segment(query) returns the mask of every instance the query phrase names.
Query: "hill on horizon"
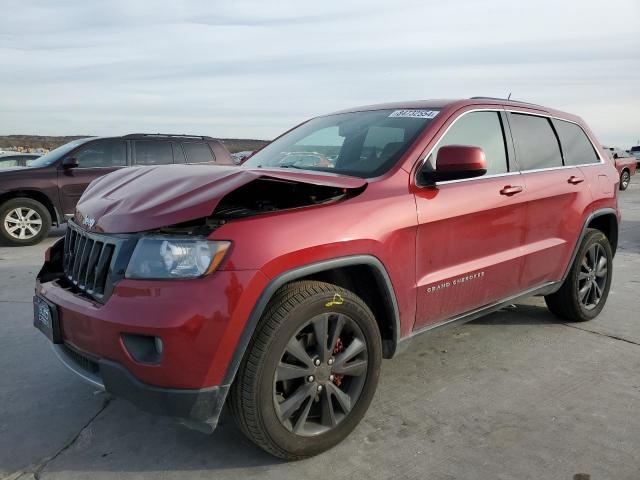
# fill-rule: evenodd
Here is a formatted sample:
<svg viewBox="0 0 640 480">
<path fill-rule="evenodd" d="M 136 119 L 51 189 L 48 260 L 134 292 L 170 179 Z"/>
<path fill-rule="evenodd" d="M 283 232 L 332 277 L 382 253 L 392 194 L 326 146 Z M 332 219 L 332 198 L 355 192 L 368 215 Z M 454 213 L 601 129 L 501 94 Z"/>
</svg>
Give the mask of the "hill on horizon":
<svg viewBox="0 0 640 480">
<path fill-rule="evenodd" d="M 0 149 L 11 147 L 38 148 L 44 148 L 50 150 L 74 140 L 94 136 L 92 135 L 54 136 L 32 135 L 5 135 L 0 137 Z M 269 142 L 267 140 L 249 139 L 229 139 L 219 138 L 230 152 L 234 153 L 242 151 L 252 151 L 262 147 Z"/>
</svg>

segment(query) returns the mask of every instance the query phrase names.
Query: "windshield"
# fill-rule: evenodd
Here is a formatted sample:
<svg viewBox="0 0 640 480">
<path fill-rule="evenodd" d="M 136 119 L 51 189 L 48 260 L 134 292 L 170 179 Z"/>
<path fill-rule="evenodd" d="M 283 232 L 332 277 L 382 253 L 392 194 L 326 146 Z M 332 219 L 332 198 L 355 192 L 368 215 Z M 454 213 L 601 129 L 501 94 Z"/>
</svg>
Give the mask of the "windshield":
<svg viewBox="0 0 640 480">
<path fill-rule="evenodd" d="M 269 144 L 244 163 L 248 167 L 265 167 L 294 168 L 325 171 L 367 178 L 378 176 L 389 170 L 406 151 L 424 129 L 438 114 L 439 110 L 423 110 L 417 109 L 395 110 L 389 109 L 338 114 L 315 118 L 307 122 Z"/>
<path fill-rule="evenodd" d="M 51 151 L 47 154 L 39 158 L 29 162 L 28 165 L 30 167 L 41 167 L 48 166 L 52 164 L 68 153 L 76 147 L 86 142 L 88 138 L 83 138 L 85 139 L 80 139 L 69 142 Z"/>
</svg>

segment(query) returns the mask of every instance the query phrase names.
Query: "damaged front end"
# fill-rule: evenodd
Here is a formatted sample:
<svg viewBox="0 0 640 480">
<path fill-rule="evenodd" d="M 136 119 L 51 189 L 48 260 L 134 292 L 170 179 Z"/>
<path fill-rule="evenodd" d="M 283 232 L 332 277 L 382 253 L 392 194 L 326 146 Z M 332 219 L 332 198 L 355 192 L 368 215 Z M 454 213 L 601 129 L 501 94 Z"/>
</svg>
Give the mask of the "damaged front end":
<svg viewBox="0 0 640 480">
<path fill-rule="evenodd" d="M 40 282 L 56 281 L 59 286 L 99 303 L 106 303 L 116 284 L 124 278 L 141 279 L 166 279 L 195 278 L 207 275 L 218 268 L 232 242 L 207 239 L 211 232 L 231 221 L 253 216 L 333 204 L 358 195 L 366 188 L 365 180 L 335 175 L 272 171 L 257 169 L 202 167 L 155 168 L 114 176 L 109 175 L 91 185 L 79 203 L 75 218 L 69 221 L 66 235 L 47 252 L 48 258 L 38 277 Z"/>
<path fill-rule="evenodd" d="M 358 195 L 364 190 L 365 185 L 357 188 L 350 188 L 304 183 L 284 179 L 261 177 L 236 189 L 223 197 L 214 210 L 209 216 L 188 221 L 154 230 L 155 232 L 168 234 L 207 235 L 217 228 L 232 220 L 265 214 L 336 203 Z"/>
<path fill-rule="evenodd" d="M 89 226 L 89 231 L 109 233 L 130 233 L 175 230 L 188 234 L 207 234 L 217 227 L 231 220 L 256 215 L 338 202 L 360 194 L 366 188 L 367 182 L 361 178 L 326 173 L 256 168 L 184 165 L 145 167 L 125 169 L 105 176 L 92 183 L 80 200 L 76 208 L 75 222 L 79 225 Z"/>
</svg>

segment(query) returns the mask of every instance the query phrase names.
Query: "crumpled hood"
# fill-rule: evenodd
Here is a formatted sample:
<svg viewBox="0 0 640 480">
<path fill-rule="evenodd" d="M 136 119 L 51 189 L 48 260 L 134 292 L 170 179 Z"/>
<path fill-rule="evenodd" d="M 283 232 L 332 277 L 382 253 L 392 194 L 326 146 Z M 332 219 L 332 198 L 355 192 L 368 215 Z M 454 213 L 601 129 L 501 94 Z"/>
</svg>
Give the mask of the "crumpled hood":
<svg viewBox="0 0 640 480">
<path fill-rule="evenodd" d="M 189 165 L 170 165 L 154 167 L 135 167 L 122 169 L 99 178 L 90 184 L 77 204 L 75 218 L 76 223 L 92 230 L 111 233 L 129 233 L 155 229 L 209 216 L 224 196 L 238 188 L 262 177 L 348 189 L 359 188 L 367 184 L 364 179 L 327 173 L 319 173 L 306 171 L 286 171 L 282 169 L 247 168 L 235 166 Z"/>
</svg>

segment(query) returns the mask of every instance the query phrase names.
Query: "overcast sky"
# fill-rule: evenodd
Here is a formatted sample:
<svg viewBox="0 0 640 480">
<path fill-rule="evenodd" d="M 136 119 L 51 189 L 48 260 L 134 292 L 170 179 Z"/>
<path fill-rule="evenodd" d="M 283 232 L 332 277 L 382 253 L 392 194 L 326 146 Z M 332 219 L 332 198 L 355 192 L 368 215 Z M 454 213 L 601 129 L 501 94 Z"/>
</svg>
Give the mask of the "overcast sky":
<svg viewBox="0 0 640 480">
<path fill-rule="evenodd" d="M 305 118 L 351 106 L 397 100 L 468 97 L 473 95 L 506 96 L 562 109 L 583 116 L 603 142 L 627 148 L 640 138 L 640 1 L 631 0 L 516 1 L 512 0 L 458 1 L 364 1 L 326 0 L 315 2 L 281 0 L 246 2 L 180 1 L 0 0 L 0 134 L 99 135 L 145 132 L 204 134 L 219 137 L 270 138 Z"/>
</svg>

